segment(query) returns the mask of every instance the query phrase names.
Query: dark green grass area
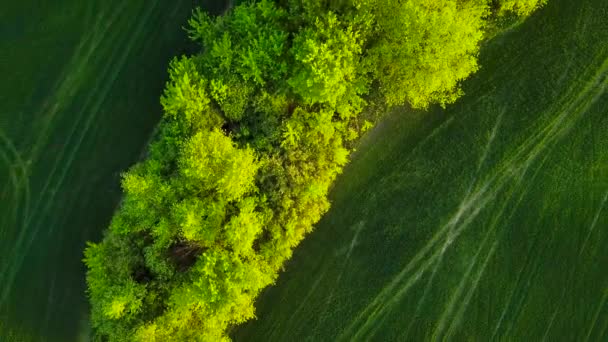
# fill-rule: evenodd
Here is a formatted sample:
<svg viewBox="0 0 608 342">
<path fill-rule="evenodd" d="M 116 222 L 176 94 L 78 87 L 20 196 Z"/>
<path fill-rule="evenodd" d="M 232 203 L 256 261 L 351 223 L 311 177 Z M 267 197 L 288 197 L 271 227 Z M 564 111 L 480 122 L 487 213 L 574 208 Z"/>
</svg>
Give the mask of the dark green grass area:
<svg viewBox="0 0 608 342">
<path fill-rule="evenodd" d="M 576 1 L 554 0 L 522 24 L 495 38 L 481 51 L 482 70 L 465 84 L 466 97 L 444 111 L 393 113 L 368 135 L 333 190 L 333 208 L 300 247 L 275 286 L 264 292 L 257 304 L 258 319 L 232 332 L 235 341 L 370 340 L 387 341 L 441 339 L 468 340 L 563 340 L 598 341 L 608 339 L 608 112 L 608 2 L 601 0 Z"/>
<path fill-rule="evenodd" d="M 120 173 L 138 159 L 161 113 L 158 97 L 163 87 L 169 58 L 191 48 L 182 28 L 197 1 L 184 0 L 120 1 L 83 1 L 77 0 L 41 1 L 4 1 L 0 13 L 0 196 L 0 341 L 73 341 L 86 330 L 88 307 L 85 292 L 83 254 L 85 240 L 98 240 L 102 229 L 107 226 L 121 195 L 119 184 Z"/>
</svg>

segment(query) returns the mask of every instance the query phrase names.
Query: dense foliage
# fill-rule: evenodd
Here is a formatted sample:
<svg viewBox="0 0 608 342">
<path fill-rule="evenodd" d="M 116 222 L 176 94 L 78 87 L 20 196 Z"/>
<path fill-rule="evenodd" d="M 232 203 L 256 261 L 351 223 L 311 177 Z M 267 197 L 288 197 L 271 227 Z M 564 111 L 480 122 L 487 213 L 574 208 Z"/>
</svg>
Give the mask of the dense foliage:
<svg viewBox="0 0 608 342">
<path fill-rule="evenodd" d="M 478 69 L 476 57 L 487 24 L 506 13 L 527 14 L 543 1 L 442 0 L 412 0 L 399 2 L 388 0 L 286 0 L 275 2 L 266 0 L 238 5 L 223 16 L 212 18 L 199 9 L 190 20 L 189 36 L 203 46 L 200 54 L 175 58 L 169 68 L 170 79 L 161 100 L 165 113 L 147 157 L 123 175 L 124 199 L 101 243 L 88 245 L 85 255 L 93 324 L 97 339 L 115 341 L 214 341 L 226 339 L 226 328 L 254 317 L 253 303 L 260 290 L 272 283 L 294 248 L 328 209 L 327 191 L 347 161 L 355 139 L 371 125 L 362 114 L 373 100 L 375 108 L 406 104 L 422 109 L 432 103 L 449 104 L 460 95 L 459 82 Z"/>
</svg>

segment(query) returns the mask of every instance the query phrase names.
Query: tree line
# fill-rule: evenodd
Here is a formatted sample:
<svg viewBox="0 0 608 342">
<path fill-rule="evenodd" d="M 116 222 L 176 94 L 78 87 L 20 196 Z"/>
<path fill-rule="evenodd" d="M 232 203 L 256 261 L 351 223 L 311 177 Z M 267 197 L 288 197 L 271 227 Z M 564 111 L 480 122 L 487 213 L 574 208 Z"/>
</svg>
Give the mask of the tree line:
<svg viewBox="0 0 608 342">
<path fill-rule="evenodd" d="M 213 17 L 197 9 L 189 21 L 187 34 L 202 47 L 199 54 L 174 58 L 169 67 L 169 79 L 161 99 L 164 115 L 146 158 L 122 175 L 123 200 L 101 242 L 89 244 L 85 251 L 88 291 L 92 307 L 91 320 L 97 341 L 228 341 L 226 329 L 255 317 L 254 301 L 262 289 L 273 283 L 294 249 L 329 208 L 328 191 L 346 163 L 358 137 L 374 124 L 373 116 L 399 104 L 423 109 L 433 104 L 446 105 L 454 102 L 462 93 L 459 83 L 478 69 L 477 58 L 481 41 L 506 18 L 525 17 L 543 4 L 544 0 L 276 0 L 262 0 L 240 4 L 221 16 Z"/>
</svg>

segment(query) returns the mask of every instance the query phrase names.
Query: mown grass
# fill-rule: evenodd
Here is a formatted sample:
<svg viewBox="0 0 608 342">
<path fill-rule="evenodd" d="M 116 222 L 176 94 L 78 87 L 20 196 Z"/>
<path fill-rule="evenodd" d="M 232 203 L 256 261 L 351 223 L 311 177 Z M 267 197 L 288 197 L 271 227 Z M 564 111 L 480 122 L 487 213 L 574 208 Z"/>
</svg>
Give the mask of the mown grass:
<svg viewBox="0 0 608 342">
<path fill-rule="evenodd" d="M 235 340 L 261 341 L 298 340 L 419 340 L 423 339 L 598 340 L 608 339 L 608 250 L 604 247 L 608 242 L 608 19 L 608 3 L 601 0 L 574 1 L 554 0 L 524 23 L 489 42 L 480 56 L 483 69 L 465 84 L 466 96 L 445 110 L 436 107 L 429 112 L 393 113 L 367 137 L 332 193 L 333 207 L 309 238 L 300 245 L 276 286 L 264 292 L 257 305 L 259 319 L 232 332 Z"/>
</svg>

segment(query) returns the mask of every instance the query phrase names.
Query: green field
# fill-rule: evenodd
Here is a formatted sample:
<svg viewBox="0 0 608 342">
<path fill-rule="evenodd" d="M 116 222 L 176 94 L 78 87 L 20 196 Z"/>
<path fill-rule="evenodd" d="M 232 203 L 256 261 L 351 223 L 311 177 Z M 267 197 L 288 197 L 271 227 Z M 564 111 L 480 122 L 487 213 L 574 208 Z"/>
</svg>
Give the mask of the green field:
<svg viewBox="0 0 608 342">
<path fill-rule="evenodd" d="M 106 227 L 120 198 L 119 174 L 138 159 L 160 115 L 159 95 L 164 85 L 168 61 L 176 54 L 187 52 L 190 46 L 182 28 L 197 1 L 184 0 L 120 1 L 25 1 L 5 1 L 0 12 L 0 191 L 0 340 L 73 341 L 86 335 L 88 307 L 85 292 L 84 267 L 82 260 L 85 241 L 99 239 L 102 229 Z"/>
<path fill-rule="evenodd" d="M 275 287 L 266 290 L 257 303 L 257 320 L 231 332 L 236 341 L 278 341 L 423 340 L 427 339 L 553 341 L 602 341 L 608 339 L 608 188 L 608 2 L 601 0 L 553 0 L 525 22 L 487 43 L 479 57 L 483 69 L 465 84 L 466 96 L 445 110 L 436 108 L 428 112 L 396 111 L 367 136 L 347 169 L 335 185 L 332 196 L 333 207 L 309 237 L 298 248 Z"/>
</svg>

